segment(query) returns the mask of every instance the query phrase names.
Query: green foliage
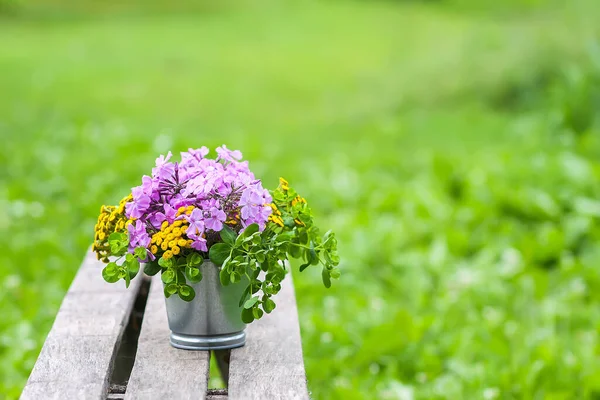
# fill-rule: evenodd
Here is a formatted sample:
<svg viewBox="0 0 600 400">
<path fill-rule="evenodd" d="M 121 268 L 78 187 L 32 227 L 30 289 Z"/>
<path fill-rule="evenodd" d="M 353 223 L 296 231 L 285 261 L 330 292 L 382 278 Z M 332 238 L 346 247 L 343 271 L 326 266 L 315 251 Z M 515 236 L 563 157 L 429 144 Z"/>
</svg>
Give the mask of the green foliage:
<svg viewBox="0 0 600 400">
<path fill-rule="evenodd" d="M 101 273 L 104 280 L 110 283 L 115 283 L 122 279 L 125 281 L 126 287 L 129 287 L 131 279 L 136 277 L 140 269 L 140 260 L 144 261 L 147 257 L 145 248 L 139 247 L 135 249 L 135 255 L 127 253 L 129 242 L 127 234 L 120 232 L 114 232 L 109 237 L 110 250 L 111 256 L 116 257 L 115 261 L 108 263 Z M 149 266 L 143 270 L 148 270 L 150 276 L 155 274 L 153 266 Z"/>
<path fill-rule="evenodd" d="M 289 258 L 301 258 L 307 262 L 300 267 L 300 273 L 309 265 L 322 264 L 322 279 L 325 287 L 330 288 L 332 277 L 339 278 L 340 273 L 337 267 L 340 260 L 337 250 L 337 241 L 334 234 L 329 230 L 321 239 L 318 228 L 313 224 L 312 213 L 305 200 L 289 187 L 287 181 L 281 179 L 281 184 L 277 189 L 271 192 L 275 206 L 271 220 L 261 233 L 257 224 L 249 225 L 243 232 L 236 236 L 232 230 L 225 226 L 220 234 L 224 242 L 213 245 L 209 251 L 210 260 L 221 266 L 220 279 L 222 285 L 236 284 L 246 277 L 248 284 L 239 303 L 243 308 L 241 318 L 247 324 L 272 311 L 276 306 L 272 298 L 281 288 L 281 282 L 287 273 L 286 263 Z M 252 295 L 262 290 L 262 297 Z M 264 278 L 260 275 L 262 270 Z"/>
</svg>

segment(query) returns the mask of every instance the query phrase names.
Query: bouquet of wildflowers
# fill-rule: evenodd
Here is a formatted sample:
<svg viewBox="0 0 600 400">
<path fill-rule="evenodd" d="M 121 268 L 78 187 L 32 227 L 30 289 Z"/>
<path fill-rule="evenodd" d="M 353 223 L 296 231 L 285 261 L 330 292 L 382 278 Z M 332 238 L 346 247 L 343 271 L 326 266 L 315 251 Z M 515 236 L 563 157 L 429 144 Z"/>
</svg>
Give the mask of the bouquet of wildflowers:
<svg viewBox="0 0 600 400">
<path fill-rule="evenodd" d="M 144 263 L 144 273 L 151 276 L 161 272 L 165 296 L 177 295 L 185 301 L 190 301 L 196 296 L 191 284 L 202 280 L 201 265 L 206 258 L 220 267 L 220 281 L 223 286 L 243 281 L 248 284 L 239 303 L 245 307 L 241 317 L 246 323 L 274 310 L 275 304 L 271 297 L 280 290 L 280 284 L 286 273 L 286 262 L 290 257 L 304 259 L 300 271 L 311 265 L 322 264 L 322 278 L 326 287 L 330 286 L 332 278 L 339 278 L 337 244 L 335 236 L 331 231 L 322 236 L 313 222 L 312 214 L 305 199 L 298 195 L 282 177 L 276 190 L 268 191 L 255 177 L 239 151 L 232 151 L 223 146 L 216 149 L 217 159 L 207 158 L 209 151 L 206 147 L 181 153 L 181 162 L 171 162 L 171 153 L 157 159 L 151 176 L 143 176 L 141 185 L 133 188 L 131 193 L 120 201 L 119 206 L 102 206 L 95 230 L 93 249 L 106 265 L 101 274 L 108 283 L 124 279 L 127 286 L 140 270 L 140 263 Z"/>
</svg>

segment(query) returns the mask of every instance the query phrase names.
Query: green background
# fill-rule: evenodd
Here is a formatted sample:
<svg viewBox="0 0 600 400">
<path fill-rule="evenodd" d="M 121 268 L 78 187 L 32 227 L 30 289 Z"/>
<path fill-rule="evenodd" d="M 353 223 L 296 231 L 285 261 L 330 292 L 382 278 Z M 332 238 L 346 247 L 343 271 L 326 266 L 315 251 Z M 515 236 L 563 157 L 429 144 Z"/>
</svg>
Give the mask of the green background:
<svg viewBox="0 0 600 400">
<path fill-rule="evenodd" d="M 337 232 L 343 277 L 329 290 L 322 287 L 319 269 L 294 272 L 309 389 L 317 399 L 554 399 L 600 397 L 600 294 L 599 201 L 600 5 L 597 0 L 549 1 L 261 1 L 183 2 L 174 7 L 162 0 L 121 2 L 0 0 L 0 398 L 18 398 L 68 287 L 92 239 L 93 227 L 100 205 L 117 203 L 151 168 L 158 154 L 203 146 L 240 149 L 266 187 L 275 187 L 281 175 L 310 202 L 320 226 Z"/>
</svg>

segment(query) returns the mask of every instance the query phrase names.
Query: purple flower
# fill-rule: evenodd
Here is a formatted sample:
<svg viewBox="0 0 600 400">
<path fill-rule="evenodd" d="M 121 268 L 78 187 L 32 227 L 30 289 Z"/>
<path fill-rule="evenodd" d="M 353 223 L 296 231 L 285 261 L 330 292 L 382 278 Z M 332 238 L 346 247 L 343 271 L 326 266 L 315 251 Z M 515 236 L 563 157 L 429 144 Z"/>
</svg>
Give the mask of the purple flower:
<svg viewBox="0 0 600 400">
<path fill-rule="evenodd" d="M 181 152 L 182 164 L 186 164 L 185 163 L 190 161 L 191 160 L 199 161 L 203 159 L 209 152 L 209 149 L 204 146 L 199 149 L 195 149 L 189 148 L 187 152 Z"/>
<path fill-rule="evenodd" d="M 241 211 L 241 217 L 244 219 L 252 219 L 256 217 L 260 210 L 259 211 L 258 207 L 264 205 L 264 199 L 262 193 L 262 191 L 258 191 L 256 187 L 248 187 L 242 194 L 239 204 L 242 206 Z"/>
<path fill-rule="evenodd" d="M 223 224 L 226 220 L 226 213 L 222 210 L 215 207 L 210 208 L 210 216 L 205 219 L 205 224 L 206 228 L 210 229 L 217 232 L 221 231 L 223 228 Z"/>
<path fill-rule="evenodd" d="M 224 145 L 220 147 L 217 147 L 216 151 L 218 155 L 217 161 L 218 160 L 222 159 L 224 160 L 235 163 L 242 159 L 242 153 L 238 150 L 234 150 L 234 151 L 227 149 L 226 145 Z"/>
<path fill-rule="evenodd" d="M 145 224 L 142 221 L 138 220 L 126 226 L 128 230 L 129 244 L 129 248 L 130 252 L 134 251 L 136 247 L 148 247 L 151 241 L 151 239 L 146 230 Z"/>
<path fill-rule="evenodd" d="M 194 240 L 191 245 L 192 248 L 199 251 L 206 252 L 208 251 L 207 244 L 206 240 L 204 238 L 200 237 L 199 237 L 195 239 Z"/>
<path fill-rule="evenodd" d="M 168 204 L 164 204 L 164 212 L 158 212 L 152 215 L 149 220 L 156 229 L 160 228 L 162 222 L 166 220 L 169 224 L 173 223 L 176 217 L 177 210 L 172 207 Z"/>
<path fill-rule="evenodd" d="M 155 163 L 156 167 L 160 167 L 168 162 L 168 161 L 172 156 L 172 155 L 171 151 L 169 151 L 166 157 L 164 155 L 160 155 L 156 160 Z"/>
<path fill-rule="evenodd" d="M 133 201 L 126 203 L 126 216 L 131 219 L 132 218 L 136 219 L 141 218 L 150 206 L 151 199 L 148 195 L 144 193 L 142 187 L 137 187 L 132 189 Z"/>
<path fill-rule="evenodd" d="M 195 208 L 190 215 L 186 217 L 186 218 L 189 223 L 189 227 L 187 231 L 187 236 L 193 239 L 196 239 L 201 236 L 205 229 L 203 214 L 202 210 Z"/>
<path fill-rule="evenodd" d="M 209 193 L 213 186 L 213 182 L 205 176 L 200 175 L 189 181 L 186 188 L 181 192 L 185 196 L 196 196 L 200 195 L 203 196 Z"/>
<path fill-rule="evenodd" d="M 247 161 L 241 161 L 242 155 L 240 151 L 229 149 L 224 145 L 216 149 L 218 158 L 214 159 L 205 158 L 209 152 L 208 148 L 192 149 L 181 153 L 181 163 L 171 162 L 172 152 L 158 158 L 150 176 L 143 176 L 141 185 L 132 189 L 133 200 L 126 205 L 126 214 L 129 218 L 136 219 L 135 224 L 128 226 L 131 243 L 130 252 L 142 245 L 147 248 L 150 235 L 160 228 L 164 221 L 171 223 L 178 219 L 188 220 L 189 226 L 186 235 L 192 242 L 192 248 L 205 253 L 218 237 L 212 233 L 221 231 L 228 217 L 239 215 L 242 229 L 253 223 L 258 224 L 261 230 L 265 227 L 272 210 L 268 204 L 273 202 L 269 192 L 263 188 L 261 183 L 250 170 Z M 178 208 L 194 206 L 191 214 L 177 216 Z"/>
<path fill-rule="evenodd" d="M 139 187 L 143 193 L 151 197 L 153 193 L 153 181 L 151 177 L 144 175 L 142 178 L 142 185 Z"/>
<path fill-rule="evenodd" d="M 156 167 L 152 169 L 152 173 L 153 177 L 161 181 L 167 181 L 171 179 L 175 174 L 176 166 L 174 163 L 166 163 Z"/>
</svg>

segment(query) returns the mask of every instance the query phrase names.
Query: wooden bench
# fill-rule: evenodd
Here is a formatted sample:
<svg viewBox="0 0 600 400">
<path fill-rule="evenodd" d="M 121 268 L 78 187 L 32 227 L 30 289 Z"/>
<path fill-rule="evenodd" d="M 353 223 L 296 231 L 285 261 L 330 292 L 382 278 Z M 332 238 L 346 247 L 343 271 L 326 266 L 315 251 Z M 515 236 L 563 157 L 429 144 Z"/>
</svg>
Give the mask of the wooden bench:
<svg viewBox="0 0 600 400">
<path fill-rule="evenodd" d="M 177 350 L 169 345 L 169 335 L 162 284 L 158 275 L 151 279 L 136 278 L 127 290 L 122 282 L 108 285 L 101 277 L 102 264 L 89 252 L 63 301 L 54 323 L 21 396 L 22 399 L 219 399 L 308 399 L 297 311 L 291 275 L 286 278 L 277 297 L 277 308 L 269 315 L 247 326 L 247 344 L 242 348 L 213 352 L 227 389 L 212 390 L 208 388 L 210 352 Z"/>
</svg>

